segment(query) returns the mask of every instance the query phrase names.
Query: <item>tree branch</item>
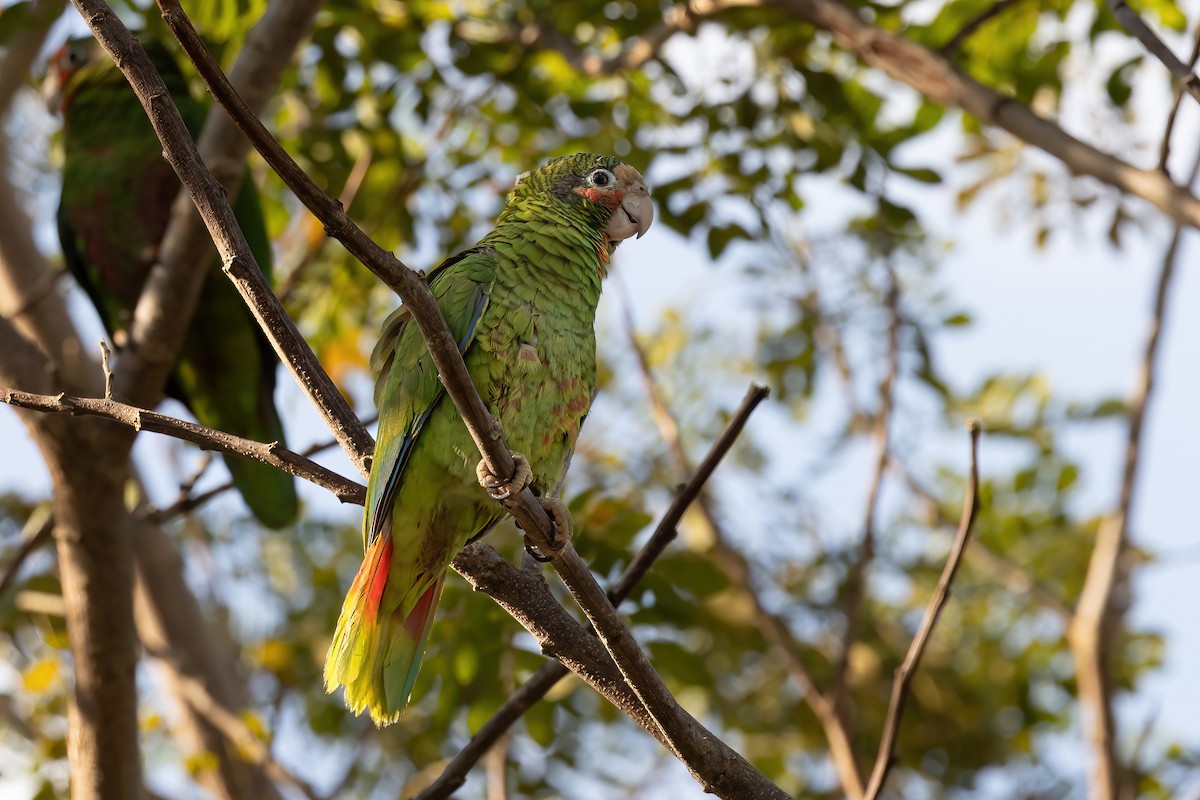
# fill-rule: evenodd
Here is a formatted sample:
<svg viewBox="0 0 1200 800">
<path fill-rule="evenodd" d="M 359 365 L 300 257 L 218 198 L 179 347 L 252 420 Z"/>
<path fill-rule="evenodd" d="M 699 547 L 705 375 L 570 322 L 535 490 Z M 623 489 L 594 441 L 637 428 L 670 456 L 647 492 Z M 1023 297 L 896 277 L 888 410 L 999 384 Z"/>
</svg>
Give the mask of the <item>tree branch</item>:
<svg viewBox="0 0 1200 800">
<path fill-rule="evenodd" d="M 329 490 L 342 502 L 362 505 L 365 501 L 365 487 L 343 477 L 321 465 L 274 442 L 267 445 L 156 412 L 102 398 L 86 398 L 63 394 L 53 396 L 0 387 L 0 401 L 13 406 L 42 412 L 101 417 L 121 423 L 138 431 L 146 430 L 191 442 L 204 448 L 253 459 L 277 468 Z"/>
<path fill-rule="evenodd" d="M 830 757 L 844 792 L 852 800 L 859 798 L 863 790 L 863 779 L 856 760 L 849 727 L 833 697 L 820 689 L 806 663 L 800 646 L 786 623 L 768 609 L 755 588 L 751 566 L 747 560 L 729 541 L 729 536 L 717 518 L 706 497 L 701 494 L 699 507 L 712 533 L 715 562 L 725 573 L 751 600 L 757 622 L 767 640 L 784 655 L 787 670 L 801 689 L 804 702 L 818 719 L 830 748 Z M 631 309 L 632 305 L 626 296 L 623 304 L 625 329 L 629 345 L 637 360 L 656 423 L 678 469 L 685 472 L 689 470 L 689 460 L 678 437 L 678 426 L 662 398 L 645 352 L 637 341 Z"/>
<path fill-rule="evenodd" d="M 1166 44 L 1127 4 L 1124 0 L 1107 0 L 1108 7 L 1126 31 L 1139 40 L 1146 49 L 1167 68 L 1174 78 L 1179 89 L 1186 92 L 1200 103 L 1200 79 L 1194 74 L 1189 66 L 1180 61 Z"/>
<path fill-rule="evenodd" d="M 979 490 L 978 447 L 980 428 L 978 421 L 971 420 L 969 424 L 971 461 L 970 476 L 959 527 L 936 588 L 904 660 L 896 672 L 878 753 L 863 800 L 876 800 L 892 767 L 894 749 L 909 690 L 909 684 L 918 666 L 942 610 L 949 598 L 951 585 L 970 537 L 979 508 L 978 494 Z"/>
<path fill-rule="evenodd" d="M 1200 227 L 1200 201 L 1187 189 L 1174 183 L 1157 170 L 1140 169 L 1095 148 L 1066 133 L 1061 127 L 1011 98 L 975 81 L 942 57 L 916 43 L 866 22 L 859 13 L 836 0 L 762 0 L 763 4 L 775 7 L 832 34 L 836 42 L 867 64 L 880 69 L 895 80 L 908 85 L 933 102 L 967 111 L 985 124 L 997 126 L 1060 160 L 1073 174 L 1091 176 L 1122 191 L 1144 199 L 1176 221 L 1192 227 Z M 759 0 L 742 0 L 744 5 L 760 5 Z"/>
<path fill-rule="evenodd" d="M 677 526 L 683 515 L 695 500 L 719 463 L 739 436 L 752 412 L 767 396 L 770 390 L 752 384 L 740 405 L 691 478 L 677 493 L 647 542 L 631 562 L 608 595 L 614 606 L 619 606 L 677 535 Z M 413 800 L 431 800 L 448 797 L 464 784 L 469 771 L 527 710 L 539 701 L 569 670 L 559 662 L 555 661 L 544 665 L 513 694 L 496 713 L 476 733 L 467 744 L 447 765 L 440 776 L 416 796 Z"/>
<path fill-rule="evenodd" d="M 571 617 L 552 595 L 541 575 L 519 571 L 487 544 L 477 541 L 460 551 L 453 565 L 474 587 L 492 597 L 538 640 L 543 652 L 559 660 L 663 744 L 669 746 L 661 726 L 646 710 L 641 698 L 632 689 L 604 647 Z M 705 752 L 704 758 L 683 761 L 704 790 L 723 798 L 787 798 L 784 793 L 705 727 L 681 709 L 678 727 L 674 730 L 677 740 L 684 740 L 689 751 L 699 742 Z"/>
<path fill-rule="evenodd" d="M 1085 731 L 1093 763 L 1089 779 L 1090 796 L 1099 800 L 1114 800 L 1119 797 L 1125 778 L 1115 749 L 1116 721 L 1112 706 L 1113 685 L 1111 673 L 1112 646 L 1118 623 L 1118 615 L 1113 602 L 1114 589 L 1119 581 L 1128 580 L 1128 567 L 1122 564 L 1128 544 L 1128 524 L 1135 493 L 1145 417 L 1153 391 L 1158 350 L 1166 319 L 1168 299 L 1176 268 L 1183 229 L 1178 224 L 1161 264 L 1138 379 L 1126 407 L 1128 429 L 1120 493 L 1116 508 L 1101 520 L 1081 592 L 1068 628 L 1068 638 L 1075 661 L 1079 699 L 1085 714 Z M 1200 172 L 1200 157 L 1198 153 L 1188 183 L 1194 182 Z"/>
<path fill-rule="evenodd" d="M 845 618 L 845 632 L 835 667 L 833 686 L 830 693 L 852 740 L 853 736 L 844 706 L 845 683 L 849 665 L 850 652 L 860 635 L 863 621 L 862 608 L 866 593 L 866 573 L 874 557 L 875 543 L 875 523 L 879 496 L 890 458 L 889 431 L 894 401 L 894 386 L 899 372 L 901 315 L 899 307 L 899 285 L 892 264 L 887 264 L 888 286 L 886 300 L 889 316 L 885 372 L 878 388 L 878 408 L 872 416 L 871 436 L 875 446 L 874 467 L 868 492 L 862 532 L 857 555 L 850 568 L 846 583 Z"/>
</svg>

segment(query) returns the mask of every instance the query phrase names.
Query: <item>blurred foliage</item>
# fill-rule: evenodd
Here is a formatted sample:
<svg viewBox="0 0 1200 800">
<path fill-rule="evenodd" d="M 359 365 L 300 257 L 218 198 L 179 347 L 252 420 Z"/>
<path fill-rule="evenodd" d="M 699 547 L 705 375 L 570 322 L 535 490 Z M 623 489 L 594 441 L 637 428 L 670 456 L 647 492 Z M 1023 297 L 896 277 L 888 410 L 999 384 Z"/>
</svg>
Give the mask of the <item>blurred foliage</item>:
<svg viewBox="0 0 1200 800">
<path fill-rule="evenodd" d="M 329 0 L 266 118 L 289 152 L 379 243 L 424 269 L 485 232 L 515 175 L 554 155 L 583 150 L 617 153 L 645 171 L 657 200 L 659 224 L 707 251 L 736 285 L 717 309 L 671 307 L 640 340 L 690 457 L 698 460 L 751 376 L 769 381 L 775 393 L 713 486 L 715 524 L 749 557 L 762 601 L 788 622 L 819 685 L 830 685 L 846 628 L 846 594 L 861 531 L 830 519 L 829 500 L 807 489 L 830 462 L 868 446 L 888 361 L 885 333 L 899 314 L 899 354 L 891 437 L 901 469 L 888 475 L 860 640 L 847 653 L 847 707 L 863 769 L 874 756 L 892 678 L 940 571 L 964 487 L 965 417 L 980 417 L 1000 466 L 989 465 L 977 539 L 1002 561 L 969 558 L 917 677 L 898 745 L 892 796 L 967 797 L 985 780 L 1007 798 L 1078 795 L 1082 777 L 1058 757 L 1079 719 L 1063 612 L 1078 594 L 1097 521 L 1076 502 L 1086 470 L 1061 447 L 1066 432 L 1123 418 L 1120 400 L 1058 397 L 1038 374 L 994 374 L 965 385 L 934 344 L 971 324 L 971 316 L 941 290 L 938 267 L 949 245 L 927 235 L 920 198 L 954 190 L 959 206 L 993 208 L 997 226 L 1032 219 L 1038 246 L 1091 213 L 1105 213 L 1114 243 L 1146 210 L 1096 185 L 1064 180 L 1066 171 L 959 113 L 949 113 L 859 65 L 825 36 L 771 8 L 735 8 L 677 33 L 635 70 L 609 69 L 664 20 L 659 0 L 468 2 Z M 288 531 L 267 532 L 225 511 L 210 511 L 170 525 L 189 564 L 189 581 L 215 625 L 237 641 L 254 698 L 253 721 L 277 742 L 276 757 L 323 790 L 341 784 L 345 797 L 394 797 L 427 783 L 542 659 L 530 637 L 485 597 L 450 579 L 412 708 L 398 725 L 378 733 L 321 690 L 321 665 L 342 598 L 361 558 L 356 519 L 312 516 Z M 672 546 L 624 608 L 641 641 L 682 702 L 790 793 L 839 798 L 822 731 L 755 619 L 750 599 L 715 558 L 711 523 L 691 512 Z M 603 580 L 619 576 L 681 479 L 647 409 L 642 380 L 619 331 L 602 343 L 602 393 L 568 483 L 580 552 Z M 46 547 L 27 560 L 0 601 L 0 740 L 49 797 L 66 791 L 65 718 L 70 669 L 52 556 Z M 394 298 L 322 232 L 264 165 L 255 161 L 279 257 L 280 294 L 337 382 L 370 414 L 367 356 Z M 511 746 L 510 789 L 517 797 L 621 796 L 684 778 L 646 737 L 572 677 L 519 722 Z M 1062 108 L 1068 61 L 1100 68 L 1096 50 L 1122 35 L 1103 2 L 1017 0 L 947 52 L 966 73 L 1051 117 Z M 854 3 L 877 24 L 934 49 L 945 47 L 991 0 L 902 1 Z M 169 735 L 170 706 L 147 691 L 143 725 L 151 785 L 212 768 L 201 759 L 183 765 Z M 188 11 L 228 65 L 264 0 L 188 3 Z M 1106 66 L 1091 108 L 1126 145 L 1135 75 L 1148 65 L 1137 55 Z M 1117 652 L 1116 680 L 1129 693 L 1162 661 L 1164 643 L 1152 631 L 1124 630 Z M 1169 797 L 1196 756 L 1168 745 L 1142 754 L 1141 797 Z M 9 563 L 38 504 L 8 494 L 0 498 L 0 565 Z M 808 230 L 804 215 L 835 191 L 853 211 L 830 230 Z M 1187 20 L 1170 1 L 1137 4 L 1158 27 L 1182 31 Z M 27 2 L 0 9 L 0 45 L 35 19 Z M 164 28 L 145 2 L 125 2 L 121 13 L 154 36 Z M 948 445 L 938 463 L 906 463 L 914 443 L 937 438 Z M 502 526 L 491 541 L 516 557 L 519 539 Z M 1026 592 L 1013 574 L 1045 590 Z M 462 796 L 484 796 L 475 780 Z"/>
</svg>

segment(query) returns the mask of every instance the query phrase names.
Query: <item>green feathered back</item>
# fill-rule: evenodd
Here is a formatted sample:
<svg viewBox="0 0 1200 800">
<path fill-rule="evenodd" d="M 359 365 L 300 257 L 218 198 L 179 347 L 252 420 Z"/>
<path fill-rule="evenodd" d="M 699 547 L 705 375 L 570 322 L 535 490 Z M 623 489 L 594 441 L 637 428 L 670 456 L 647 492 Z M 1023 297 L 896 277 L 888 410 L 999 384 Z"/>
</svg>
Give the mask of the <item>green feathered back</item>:
<svg viewBox="0 0 1200 800">
<path fill-rule="evenodd" d="M 596 382 L 594 318 L 607 262 L 615 245 L 605 234 L 614 206 L 595 202 L 580 191 L 604 192 L 583 183 L 598 167 L 612 174 L 624 165 L 615 158 L 584 154 L 555 160 L 523 178 L 512 192 L 495 229 L 470 250 L 445 262 L 430 274 L 429 285 L 462 352 L 470 376 L 503 430 L 508 447 L 528 457 L 536 488 L 547 495 L 559 481 L 589 407 Z M 367 710 L 379 725 L 398 719 L 413 689 L 449 562 L 467 541 L 489 530 L 504 512 L 482 492 L 476 477 L 478 450 L 440 382 L 420 333 L 403 307 L 389 318 L 371 361 L 380 372 L 376 393 L 380 421 L 363 525 L 366 559 L 345 601 L 324 671 L 328 691 L 344 685 L 346 701 L 355 714 Z M 623 167 L 640 184 L 640 174 Z"/>
<path fill-rule="evenodd" d="M 171 206 L 181 187 L 176 175 L 161 156 L 162 148 L 137 98 L 120 73 L 92 39 L 70 41 L 59 56 L 67 75 L 62 87 L 64 126 L 63 190 L 58 215 L 59 234 L 67 266 L 92 301 L 111 336 L 126 328 L 170 217 Z M 257 441 L 283 441 L 283 429 L 273 402 L 277 358 L 235 288 L 222 276 L 209 276 L 166 391 L 186 404 L 200 423 Z M 266 465 L 233 456 L 225 458 L 236 486 L 255 516 L 266 525 L 280 528 L 295 519 L 298 507 L 293 477 Z M 207 113 L 205 106 L 190 95 L 186 82 L 171 54 L 157 41 L 142 42 L 161 74 L 193 136 L 197 136 Z M 234 203 L 235 214 L 260 266 L 270 278 L 271 253 L 255 185 L 248 175 Z M 219 267 L 214 247 L 212 265 L 215 272 Z"/>
</svg>

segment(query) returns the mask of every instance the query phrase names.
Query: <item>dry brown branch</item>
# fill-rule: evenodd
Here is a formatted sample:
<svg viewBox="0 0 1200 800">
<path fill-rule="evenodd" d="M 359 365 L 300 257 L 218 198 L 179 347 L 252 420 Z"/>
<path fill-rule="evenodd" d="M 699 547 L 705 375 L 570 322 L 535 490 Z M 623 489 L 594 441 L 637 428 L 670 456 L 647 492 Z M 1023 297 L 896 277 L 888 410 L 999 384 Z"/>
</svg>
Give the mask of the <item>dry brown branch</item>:
<svg viewBox="0 0 1200 800">
<path fill-rule="evenodd" d="M 954 58 L 966 40 L 988 21 L 994 18 L 1015 4 L 1020 0 L 998 0 L 975 15 L 944 45 L 939 49 L 939 53 L 946 58 Z"/>
<path fill-rule="evenodd" d="M 641 699 L 632 689 L 605 647 L 573 618 L 553 596 L 540 574 L 521 572 L 484 542 L 475 542 L 465 548 L 454 560 L 454 566 L 474 587 L 492 597 L 536 638 L 544 653 L 558 659 L 654 737 L 665 744 L 661 727 L 647 712 Z M 678 732 L 687 740 L 703 741 L 712 755 L 684 763 L 705 791 L 723 798 L 746 800 L 754 798 L 787 798 L 785 794 L 714 734 L 682 710 Z"/>
<path fill-rule="evenodd" d="M 981 426 L 974 420 L 969 422 L 970 440 L 970 475 L 960 523 L 945 565 L 934 592 L 904 660 L 896 672 L 878 753 L 863 800 L 876 800 L 892 767 L 894 749 L 908 694 L 910 681 L 918 666 L 942 610 L 949 598 L 951 585 L 969 540 L 979 508 L 978 494 L 979 490 L 978 447 Z"/>
<path fill-rule="evenodd" d="M 129 327 L 131 352 L 137 353 L 133 363 L 122 366 L 118 395 L 143 405 L 156 405 L 194 313 L 202 285 L 212 277 L 214 253 L 203 222 L 185 188 L 179 192 L 159 248 L 159 262 L 149 272 Z M 246 94 L 252 109 L 260 111 L 274 92 L 294 50 L 305 33 L 319 5 L 318 0 L 273 0 L 248 35 L 230 74 Z M 176 158 L 173 168 L 193 168 L 196 179 L 218 180 L 228 199 L 235 197 L 241 187 L 249 146 L 225 114 L 210 112 L 195 147 L 203 159 L 188 164 Z M 157 130 L 171 117 L 169 96 L 160 94 Z M 144 83 L 139 99 L 145 99 L 152 84 Z M 134 75 L 140 71 L 136 61 L 126 63 Z M 192 140 L 184 129 L 189 146 Z M 162 88 L 153 85 L 154 94 Z M 221 252 L 224 262 L 229 253 Z M 152 124 L 156 113 L 150 112 Z"/>
<path fill-rule="evenodd" d="M 1156 363 L 1183 230 L 1177 225 L 1160 267 L 1145 345 L 1135 386 L 1126 405 L 1127 433 L 1120 494 L 1116 507 L 1101 520 L 1075 612 L 1068 626 L 1068 638 L 1075 661 L 1079 700 L 1084 713 L 1084 729 L 1092 761 L 1089 783 L 1090 796 L 1099 800 L 1114 800 L 1120 796 L 1127 779 L 1116 752 L 1116 721 L 1112 704 L 1114 689 L 1111 672 L 1112 646 L 1119 624 L 1118 613 L 1113 604 L 1114 587 L 1128 580 L 1129 565 L 1124 564 L 1128 542 L 1128 524 L 1135 493 L 1145 417 L 1154 388 Z M 1188 180 L 1193 183 L 1200 172 L 1200 158 L 1198 154 Z"/>
<path fill-rule="evenodd" d="M 856 11 L 835 0 L 764 0 L 764 4 L 775 7 L 832 34 L 836 42 L 867 64 L 880 70 L 940 105 L 960 108 L 988 125 L 999 127 L 1061 161 L 1071 172 L 1095 178 L 1118 189 L 1146 200 L 1176 221 L 1192 227 L 1200 227 L 1200 201 L 1187 189 L 1173 183 L 1159 171 L 1137 168 L 1083 142 L 1029 108 L 970 78 L 942 57 L 916 43 L 869 23 Z M 747 5 L 759 5 L 758 0 L 744 0 Z"/>
<path fill-rule="evenodd" d="M 764 387 L 752 385 L 740 405 L 691 478 L 677 493 L 645 545 L 637 554 L 608 595 L 614 606 L 620 605 L 677 535 L 677 526 L 683 515 L 699 495 L 719 463 L 740 435 L 751 414 L 770 392 Z M 498 739 L 527 711 L 570 671 L 559 662 L 555 661 L 544 665 L 513 694 L 496 713 L 481 727 L 462 750 L 448 763 L 439 777 L 413 800 L 434 800 L 448 797 L 463 785 L 470 770 Z"/>
<path fill-rule="evenodd" d="M 328 490 L 344 503 L 364 504 L 366 488 L 274 442 L 264 444 L 156 412 L 109 400 L 97 398 L 85 398 L 64 394 L 51 396 L 0 387 L 0 401 L 18 407 L 36 411 L 100 417 L 122 423 L 138 431 L 144 430 L 167 435 L 197 444 L 204 448 L 257 460 L 309 481 Z"/>
<path fill-rule="evenodd" d="M 1061 596 L 1050 587 L 1035 578 L 1027 568 L 995 550 L 974 537 L 968 544 L 967 559 L 969 564 L 987 573 L 1007 586 L 1013 594 L 1028 595 L 1038 606 L 1053 612 L 1065 620 L 1070 618 L 1074 610 Z M 910 491 L 930 509 L 937 525 L 948 527 L 957 525 L 957 520 L 952 519 L 942 508 L 942 504 L 932 491 L 918 481 L 904 462 L 893 454 L 891 466 Z"/>
<path fill-rule="evenodd" d="M 1200 103 L 1200 79 L 1194 74 L 1189 66 L 1180 61 L 1166 44 L 1127 4 L 1124 0 L 1107 0 L 1108 7 L 1126 31 L 1138 39 L 1146 49 L 1168 69 L 1180 90 L 1185 91 Z"/>
<path fill-rule="evenodd" d="M 1184 92 L 1182 87 L 1176 86 L 1171 109 L 1168 115 L 1160 145 L 1160 154 L 1158 166 L 1159 171 L 1169 176 L 1168 165 L 1171 149 L 1171 140 Z M 1187 64 L 1189 71 L 1193 69 L 1200 58 L 1200 25 L 1198 25 L 1194 37 L 1192 50 Z"/>
<path fill-rule="evenodd" d="M 866 574 L 874 557 L 876 517 L 879 496 L 890 459 L 889 432 L 894 402 L 894 387 L 899 371 L 901 314 L 899 306 L 899 284 L 892 264 L 887 264 L 888 286 L 886 301 L 889 317 L 886 339 L 887 344 L 884 374 L 878 388 L 878 407 L 872 417 L 871 437 L 875 447 L 874 465 L 866 501 L 863 528 L 857 555 L 849 570 L 845 586 L 845 630 L 839 654 L 835 664 L 834 679 L 830 694 L 846 727 L 848 737 L 853 740 L 853 731 L 844 708 L 846 679 L 851 651 L 860 636 L 863 623 L 862 607 L 866 593 Z"/>
<path fill-rule="evenodd" d="M 834 698 L 818 686 L 807 664 L 800 645 L 785 622 L 767 608 L 755 586 L 752 569 L 745 557 L 729 543 L 729 537 L 702 493 L 698 505 L 714 538 L 714 560 L 726 574 L 751 600 L 759 627 L 769 642 L 784 655 L 787 670 L 801 690 L 805 703 L 817 718 L 830 746 L 830 757 L 844 792 L 852 800 L 861 797 L 864 784 L 854 752 L 853 743 L 848 724 Z M 678 426 L 662 398 L 645 352 L 636 338 L 631 304 L 626 296 L 623 306 L 623 317 L 628 343 L 637 360 L 656 423 L 678 469 L 686 472 L 689 468 L 689 461 L 678 438 Z"/>
</svg>

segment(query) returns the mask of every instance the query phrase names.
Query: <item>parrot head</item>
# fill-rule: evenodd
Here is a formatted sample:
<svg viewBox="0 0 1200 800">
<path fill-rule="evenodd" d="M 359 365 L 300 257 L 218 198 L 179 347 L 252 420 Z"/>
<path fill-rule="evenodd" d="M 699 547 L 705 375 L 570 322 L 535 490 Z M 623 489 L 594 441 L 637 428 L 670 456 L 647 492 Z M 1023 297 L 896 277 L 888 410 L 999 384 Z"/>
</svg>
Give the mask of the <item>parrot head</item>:
<svg viewBox="0 0 1200 800">
<path fill-rule="evenodd" d="M 68 40 L 50 57 L 46 76 L 42 84 L 41 90 L 48 109 L 53 113 L 61 113 L 65 114 L 84 76 L 89 72 L 95 71 L 95 64 L 101 63 L 106 59 L 95 40 L 90 37 L 81 37 Z"/>
<path fill-rule="evenodd" d="M 95 87 L 108 86 L 118 87 L 122 93 L 127 92 L 125 78 L 97 41 L 90 36 L 68 39 L 49 59 L 46 76 L 42 83 L 41 92 L 49 111 L 67 116 L 70 107 L 82 91 L 87 91 Z M 139 41 L 172 94 L 186 93 L 186 83 L 177 63 L 165 45 L 157 39 L 148 38 Z"/>
<path fill-rule="evenodd" d="M 637 170 L 614 157 L 581 153 L 552 160 L 535 170 L 520 176 L 498 221 L 502 223 L 508 218 L 530 218 L 530 209 L 541 209 L 565 206 L 573 211 L 573 215 L 601 235 L 609 253 L 619 242 L 636 235 L 639 239 L 651 226 L 654 216 L 654 209 L 646 183 Z"/>
</svg>

